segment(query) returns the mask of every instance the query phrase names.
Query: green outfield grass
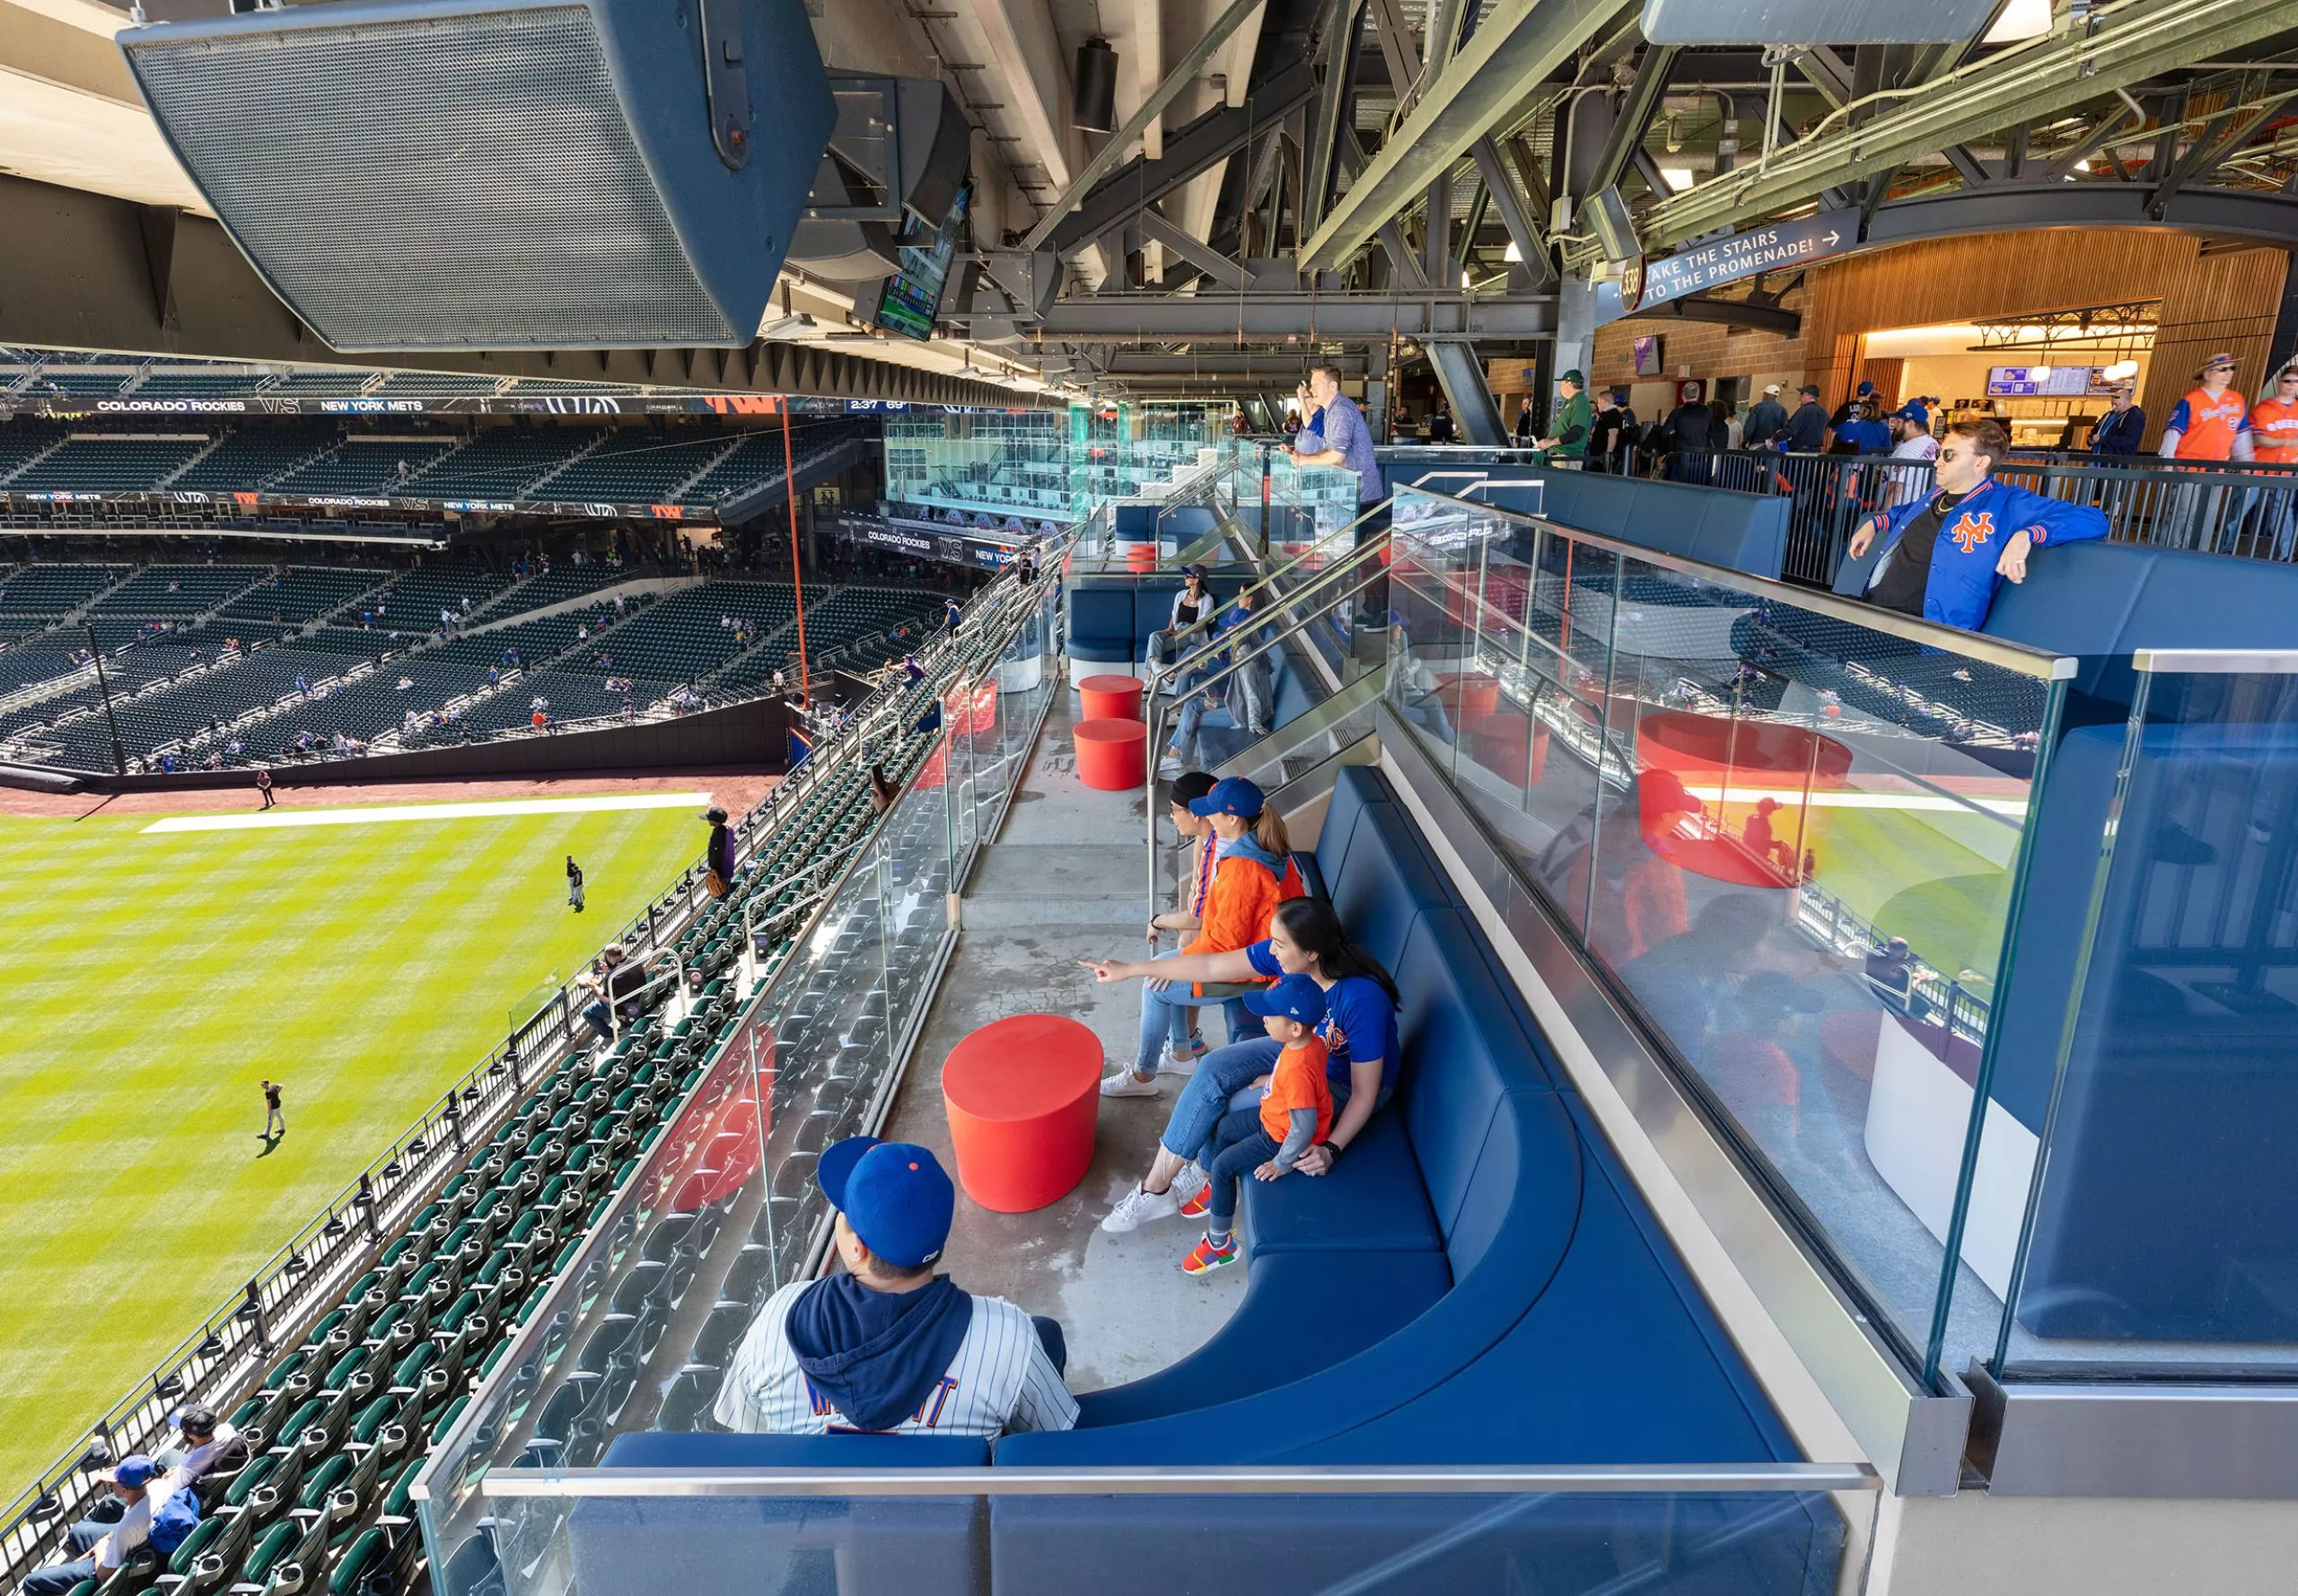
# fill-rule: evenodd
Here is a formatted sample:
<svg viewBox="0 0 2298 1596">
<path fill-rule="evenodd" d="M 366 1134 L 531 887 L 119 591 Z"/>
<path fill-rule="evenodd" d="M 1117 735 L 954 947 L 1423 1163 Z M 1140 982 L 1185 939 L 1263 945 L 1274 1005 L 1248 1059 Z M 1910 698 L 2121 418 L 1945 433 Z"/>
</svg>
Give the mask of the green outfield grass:
<svg viewBox="0 0 2298 1596">
<path fill-rule="evenodd" d="M 0 1500 L 13 1494 L 224 1301 L 441 1092 L 504 1036 L 509 1010 L 541 985 L 574 973 L 698 851 L 704 833 L 685 808 L 144 836 L 150 816 L 0 820 L 0 943 L 10 964 L 0 1004 Z M 288 1134 L 265 1152 L 259 1078 L 284 1082 Z M 565 906 L 564 856 L 571 851 L 587 872 L 589 909 L 578 917 Z"/>
<path fill-rule="evenodd" d="M 1811 846 L 1820 855 L 1819 882 L 1888 935 L 1905 936 L 1914 952 L 1950 977 L 1969 967 L 1992 978 L 2000 952 L 2012 873 L 1998 865 L 1981 848 L 2003 849 L 2009 831 L 1987 819 L 1965 814 L 1879 810 L 1822 809 L 1814 811 Z"/>
</svg>

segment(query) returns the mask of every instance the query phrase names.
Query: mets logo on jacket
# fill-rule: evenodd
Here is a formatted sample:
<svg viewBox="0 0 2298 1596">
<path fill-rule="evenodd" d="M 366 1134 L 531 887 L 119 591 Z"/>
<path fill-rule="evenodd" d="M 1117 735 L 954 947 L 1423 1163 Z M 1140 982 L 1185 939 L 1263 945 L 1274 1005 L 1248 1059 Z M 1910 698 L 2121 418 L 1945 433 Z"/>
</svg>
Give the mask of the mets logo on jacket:
<svg viewBox="0 0 2298 1596">
<path fill-rule="evenodd" d="M 1950 535 L 1962 553 L 1968 554 L 1989 542 L 1995 531 L 1991 512 L 1975 514 L 1966 512 L 1951 531 Z"/>
</svg>

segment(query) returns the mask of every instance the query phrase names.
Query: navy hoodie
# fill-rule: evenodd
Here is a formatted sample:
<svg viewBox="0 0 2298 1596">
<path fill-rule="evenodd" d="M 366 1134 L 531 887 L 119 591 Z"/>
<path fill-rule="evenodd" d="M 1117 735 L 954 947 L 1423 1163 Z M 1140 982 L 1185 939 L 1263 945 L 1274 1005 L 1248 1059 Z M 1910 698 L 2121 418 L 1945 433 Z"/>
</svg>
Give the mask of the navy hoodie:
<svg viewBox="0 0 2298 1596">
<path fill-rule="evenodd" d="M 817 1283 L 799 1296 L 790 1311 L 785 1331 L 800 1367 L 814 1389 L 859 1431 L 891 1431 L 920 1409 L 957 1355 L 973 1317 L 973 1299 L 943 1275 L 917 1291 L 896 1294 L 872 1290 L 842 1272 Z"/>
</svg>

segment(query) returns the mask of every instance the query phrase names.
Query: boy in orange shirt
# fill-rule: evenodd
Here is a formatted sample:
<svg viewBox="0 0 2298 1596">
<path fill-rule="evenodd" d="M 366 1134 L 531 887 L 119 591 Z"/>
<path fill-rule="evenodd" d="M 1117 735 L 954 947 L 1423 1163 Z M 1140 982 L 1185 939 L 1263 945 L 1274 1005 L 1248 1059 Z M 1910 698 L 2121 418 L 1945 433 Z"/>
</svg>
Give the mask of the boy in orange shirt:
<svg viewBox="0 0 2298 1596">
<path fill-rule="evenodd" d="M 1327 1136 L 1333 1118 L 1327 1045 L 1314 1032 L 1328 1013 L 1323 989 L 1308 974 L 1286 975 L 1266 991 L 1246 994 L 1242 1003 L 1267 1022 L 1268 1036 L 1283 1045 L 1257 1108 L 1231 1111 L 1217 1127 L 1214 1139 L 1220 1150 L 1211 1164 L 1206 1188 L 1180 1210 L 1186 1216 L 1209 1212 L 1208 1230 L 1181 1266 L 1191 1276 L 1203 1276 L 1236 1262 L 1241 1255 L 1232 1227 L 1241 1179 L 1249 1169 L 1259 1180 L 1276 1180 L 1289 1171 L 1301 1153 Z"/>
</svg>

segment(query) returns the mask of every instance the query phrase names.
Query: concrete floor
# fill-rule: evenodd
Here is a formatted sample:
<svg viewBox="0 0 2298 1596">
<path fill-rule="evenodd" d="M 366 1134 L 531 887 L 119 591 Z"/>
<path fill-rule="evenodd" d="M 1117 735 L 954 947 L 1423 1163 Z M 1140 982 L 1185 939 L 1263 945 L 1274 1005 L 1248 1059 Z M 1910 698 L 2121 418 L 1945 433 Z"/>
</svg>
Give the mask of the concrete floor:
<svg viewBox="0 0 2298 1596">
<path fill-rule="evenodd" d="M 980 859 L 962 904 L 962 934 L 883 1135 L 924 1144 L 952 1162 L 939 1083 L 943 1064 L 957 1043 L 984 1023 L 1022 1013 L 1069 1014 L 1092 1028 L 1101 1039 L 1110 1071 L 1131 1057 L 1138 1030 L 1138 988 L 1100 985 L 1076 961 L 1084 957 L 1145 956 L 1146 910 L 1142 794 L 1093 792 L 1077 781 L 1070 736 L 1075 703 L 1069 693 L 1056 706 L 1000 837 Z M 1234 1311 L 1246 1285 L 1241 1267 L 1192 1280 L 1179 1266 L 1202 1228 L 1176 1217 L 1118 1237 L 1097 1229 L 1110 1206 L 1145 1171 L 1180 1083 L 1168 1075 L 1155 1099 L 1102 1100 L 1094 1162 L 1079 1187 L 1048 1207 L 1021 1215 L 989 1213 L 961 1195 L 944 1266 L 961 1286 L 1059 1319 L 1067 1332 L 1071 1390 L 1088 1391 L 1155 1372 L 1205 1343 Z M 1205 1013 L 1208 1041 L 1223 1038 L 1221 1015 Z"/>
</svg>

